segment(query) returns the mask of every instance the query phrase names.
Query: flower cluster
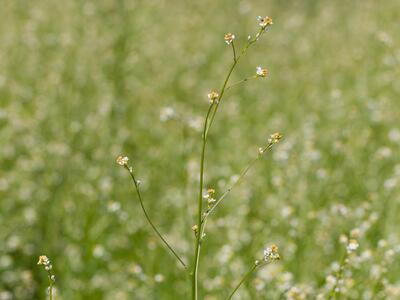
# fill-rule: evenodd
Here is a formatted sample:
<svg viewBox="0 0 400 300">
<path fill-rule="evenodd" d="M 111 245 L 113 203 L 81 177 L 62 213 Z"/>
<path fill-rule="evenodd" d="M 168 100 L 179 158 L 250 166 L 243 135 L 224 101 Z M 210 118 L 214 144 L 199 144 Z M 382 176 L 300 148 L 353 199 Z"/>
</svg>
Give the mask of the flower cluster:
<svg viewBox="0 0 400 300">
<path fill-rule="evenodd" d="M 43 255 L 38 257 L 40 258 L 39 259 L 37 264 L 40 265 L 44 265 L 46 269 L 47 270 L 48 270 L 52 269 L 52 265 L 51 265 L 50 261 L 47 256 Z"/>
<path fill-rule="evenodd" d="M 231 33 L 228 33 L 224 35 L 224 39 L 227 44 L 230 45 L 233 41 L 235 39 L 235 35 Z"/>
<path fill-rule="evenodd" d="M 256 76 L 259 77 L 267 77 L 269 74 L 269 70 L 265 68 L 263 68 L 259 66 L 256 69 Z"/>
<path fill-rule="evenodd" d="M 264 258 L 263 258 L 265 262 L 269 262 L 273 261 L 281 259 L 280 258 L 280 256 L 278 252 L 278 246 L 277 246 L 274 244 L 264 250 Z"/>
<path fill-rule="evenodd" d="M 117 164 L 121 165 L 122 166 L 126 166 L 129 160 L 130 159 L 126 156 L 119 155 L 121 156 L 118 156 L 116 160 Z"/>
<path fill-rule="evenodd" d="M 284 136 L 278 132 L 271 134 L 269 140 L 268 138 L 268 142 L 270 145 L 278 143 L 282 138 Z"/>
<path fill-rule="evenodd" d="M 197 236 L 198 230 L 198 225 L 193 225 L 191 228 L 195 235 Z"/>
<path fill-rule="evenodd" d="M 214 91 L 212 91 L 207 95 L 209 100 L 209 101 L 211 104 L 215 103 L 219 103 L 218 102 L 219 95 L 218 92 Z"/>
<path fill-rule="evenodd" d="M 207 194 L 205 195 L 204 196 L 205 199 L 207 199 L 208 208 L 210 208 L 215 204 L 216 200 L 214 197 L 215 197 L 215 189 L 214 189 L 211 188 L 207 190 Z"/>
<path fill-rule="evenodd" d="M 52 272 L 52 268 L 53 268 L 51 263 L 47 256 L 43 255 L 39 256 L 39 259 L 37 263 L 39 265 L 43 265 L 48 274 L 48 276 L 50 283 L 49 289 L 49 293 L 52 293 L 51 289 L 55 281 L 55 274 L 54 276 Z"/>
<path fill-rule="evenodd" d="M 259 25 L 260 25 L 262 29 L 265 29 L 268 25 L 272 25 L 273 23 L 272 18 L 268 17 L 269 16 L 264 17 L 258 16 Z"/>
</svg>

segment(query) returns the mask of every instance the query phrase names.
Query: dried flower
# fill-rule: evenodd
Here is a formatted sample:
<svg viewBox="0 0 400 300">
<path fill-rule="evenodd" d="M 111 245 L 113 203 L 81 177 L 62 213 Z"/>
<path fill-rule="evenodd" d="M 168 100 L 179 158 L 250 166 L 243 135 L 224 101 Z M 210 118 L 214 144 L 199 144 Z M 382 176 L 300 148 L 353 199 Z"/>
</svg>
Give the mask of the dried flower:
<svg viewBox="0 0 400 300">
<path fill-rule="evenodd" d="M 265 68 L 263 68 L 259 66 L 256 69 L 256 73 L 257 77 L 267 77 L 269 74 L 269 70 Z"/>
<path fill-rule="evenodd" d="M 50 262 L 47 256 L 43 255 L 38 257 L 40 258 L 39 259 L 37 264 L 40 265 L 45 265 L 45 266 L 50 264 Z"/>
<path fill-rule="evenodd" d="M 361 230 L 359 228 L 355 228 L 351 230 L 350 235 L 351 237 L 355 238 L 359 238 L 361 235 Z"/>
<path fill-rule="evenodd" d="M 259 25 L 264 29 L 265 28 L 269 25 L 272 25 L 273 24 L 272 20 L 273 19 L 267 16 L 265 17 L 258 16 Z"/>
<path fill-rule="evenodd" d="M 233 41 L 235 39 L 235 35 L 231 33 L 228 33 L 224 35 L 224 39 L 227 44 L 230 45 Z"/>
<path fill-rule="evenodd" d="M 270 145 L 278 143 L 282 138 L 283 136 L 278 132 L 271 134 L 269 140 L 268 138 L 268 142 Z"/>
<path fill-rule="evenodd" d="M 128 165 L 127 164 L 129 160 L 130 159 L 126 156 L 119 155 L 121 156 L 118 156 L 116 160 L 117 164 L 121 165 L 122 166 Z"/>
<path fill-rule="evenodd" d="M 264 250 L 264 261 L 268 262 L 278 260 L 280 259 L 280 256 L 278 252 L 278 247 L 274 244 Z"/>
<path fill-rule="evenodd" d="M 210 103 L 215 103 L 213 102 L 217 103 L 218 102 L 218 98 L 219 96 L 218 92 L 213 91 L 209 93 L 208 96 Z"/>
<path fill-rule="evenodd" d="M 216 200 L 214 197 L 215 193 L 215 189 L 211 188 L 209 188 L 206 195 L 204 195 L 204 198 L 207 199 L 208 207 L 209 208 L 210 208 L 215 204 Z"/>
</svg>

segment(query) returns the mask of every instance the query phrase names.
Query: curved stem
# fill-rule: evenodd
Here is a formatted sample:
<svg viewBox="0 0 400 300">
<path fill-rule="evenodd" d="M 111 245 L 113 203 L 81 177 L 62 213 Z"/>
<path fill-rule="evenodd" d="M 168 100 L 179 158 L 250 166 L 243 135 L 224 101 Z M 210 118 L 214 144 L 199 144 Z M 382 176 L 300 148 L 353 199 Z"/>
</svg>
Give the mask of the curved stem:
<svg viewBox="0 0 400 300">
<path fill-rule="evenodd" d="M 226 300 L 230 300 L 234 295 L 243 283 L 251 276 L 253 272 L 257 269 L 258 265 L 254 264 L 252 268 L 246 273 L 235 287 L 234 289 L 229 295 L 226 299 Z"/>
<path fill-rule="evenodd" d="M 125 164 L 124 166 L 128 171 L 129 172 L 134 184 L 140 204 L 143 212 L 148 222 L 157 236 L 158 236 L 171 252 L 178 260 L 182 266 L 186 269 L 188 269 L 186 265 L 180 257 L 161 234 L 151 220 L 144 206 L 138 183 L 134 175 L 132 168 Z"/>
</svg>

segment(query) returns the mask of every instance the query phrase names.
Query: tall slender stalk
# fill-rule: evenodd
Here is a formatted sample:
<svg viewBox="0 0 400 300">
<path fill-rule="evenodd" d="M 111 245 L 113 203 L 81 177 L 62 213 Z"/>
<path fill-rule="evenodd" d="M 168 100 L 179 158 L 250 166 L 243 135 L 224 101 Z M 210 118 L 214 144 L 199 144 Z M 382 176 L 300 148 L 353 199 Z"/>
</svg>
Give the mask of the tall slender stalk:
<svg viewBox="0 0 400 300">
<path fill-rule="evenodd" d="M 206 116 L 202 136 L 202 147 L 200 167 L 200 181 L 199 186 L 198 209 L 198 222 L 197 220 L 198 226 L 198 232 L 196 236 L 196 240 L 194 260 L 193 266 L 192 281 L 192 298 L 196 300 L 198 299 L 198 269 L 199 261 L 201 246 L 201 240 L 202 236 L 200 235 L 202 224 L 201 220 L 202 216 L 202 197 L 204 174 L 205 150 L 206 150 L 207 136 L 206 132 L 207 130 L 209 117 L 212 110 L 214 104 L 212 103 L 209 107 Z"/>
<path fill-rule="evenodd" d="M 205 158 L 208 135 L 210 129 L 213 123 L 220 104 L 227 90 L 234 86 L 254 78 L 265 77 L 268 73 L 268 69 L 262 69 L 263 73 L 259 74 L 260 66 L 257 70 L 257 75 L 246 78 L 228 87 L 228 83 L 234 70 L 242 56 L 244 55 L 251 45 L 255 43 L 264 32 L 266 32 L 268 26 L 272 24 L 272 18 L 266 17 L 259 20 L 260 29 L 253 39 L 249 37 L 246 43 L 239 53 L 237 52 L 234 42 L 235 36 L 231 33 L 224 35 L 225 42 L 232 47 L 233 62 L 229 68 L 219 93 L 213 91 L 208 95 L 211 102 L 207 111 L 204 122 L 204 126 L 202 132 L 202 141 L 200 161 L 199 182 L 199 188 L 197 208 L 197 224 L 192 227 L 195 232 L 196 238 L 191 276 L 192 300 L 198 300 L 198 274 L 201 250 L 202 241 L 205 234 L 205 229 L 208 216 L 223 199 L 227 196 L 234 186 L 238 184 L 259 157 L 253 160 L 248 167 L 246 167 L 237 180 L 218 200 L 212 208 L 209 208 L 203 213 L 203 198 L 204 180 Z M 117 163 L 129 171 L 131 177 L 136 191 L 141 208 L 148 222 L 156 234 L 162 241 L 169 250 L 186 270 L 187 266 L 177 253 L 158 230 L 150 218 L 145 208 L 139 188 L 139 183 L 136 179 L 132 168 L 128 164 L 129 159 L 125 156 L 118 156 Z M 235 292 L 251 273 L 251 271 L 239 284 L 232 294 Z M 265 151 L 273 145 L 271 144 L 265 148 L 260 150 L 260 155 Z M 251 270 L 254 271 L 258 264 Z"/>
<path fill-rule="evenodd" d="M 203 197 L 204 171 L 205 153 L 208 136 L 209 131 L 213 123 L 220 104 L 227 89 L 227 85 L 232 74 L 240 59 L 246 52 L 251 45 L 257 41 L 259 37 L 265 30 L 261 29 L 254 38 L 249 40 L 243 48 L 239 56 L 237 55 L 233 40 L 230 43 L 233 53 L 233 63 L 229 69 L 224 81 L 217 99 L 210 105 L 206 115 L 202 136 L 202 148 L 200 160 L 200 172 L 197 219 L 197 230 L 192 277 L 192 300 L 198 300 L 198 273 L 201 250 L 201 244 L 204 233 L 205 225 L 203 218 Z"/>
</svg>

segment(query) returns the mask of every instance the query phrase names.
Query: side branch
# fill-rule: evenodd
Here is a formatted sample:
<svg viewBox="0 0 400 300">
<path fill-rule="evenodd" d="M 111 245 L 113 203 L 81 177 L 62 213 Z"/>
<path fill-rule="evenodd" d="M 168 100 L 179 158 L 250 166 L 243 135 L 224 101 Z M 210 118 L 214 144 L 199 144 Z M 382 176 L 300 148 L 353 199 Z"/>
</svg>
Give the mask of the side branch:
<svg viewBox="0 0 400 300">
<path fill-rule="evenodd" d="M 260 154 L 256 157 L 244 168 L 239 176 L 233 184 L 222 194 L 211 208 L 207 211 L 205 213 L 203 217 L 202 222 L 206 221 L 205 220 L 211 213 L 222 201 L 232 190 L 232 189 L 240 183 L 248 172 L 262 156 L 266 151 L 272 149 L 272 144 L 270 143 L 265 148 L 260 150 Z"/>
<path fill-rule="evenodd" d="M 134 184 L 141 207 L 144 214 L 148 222 L 156 234 L 162 241 L 170 251 L 185 269 L 187 269 L 187 267 L 183 260 L 180 257 L 172 247 L 166 240 L 158 230 L 150 218 L 144 206 L 142 198 L 139 187 L 139 184 L 134 175 L 132 168 L 130 167 L 126 164 L 124 164 L 125 169 L 128 170 Z"/>
</svg>

